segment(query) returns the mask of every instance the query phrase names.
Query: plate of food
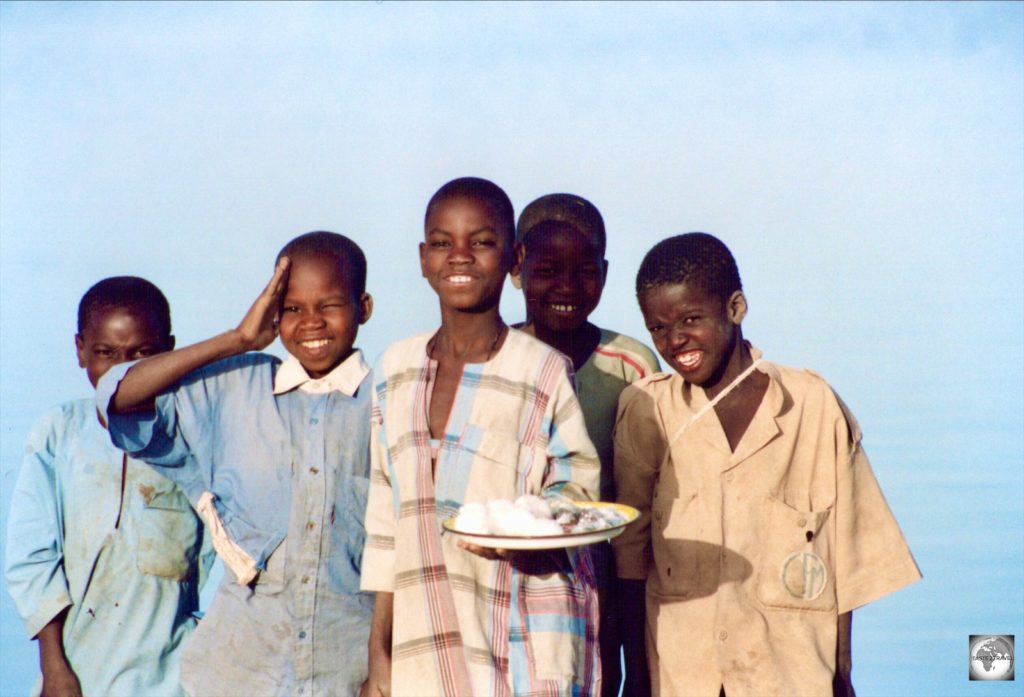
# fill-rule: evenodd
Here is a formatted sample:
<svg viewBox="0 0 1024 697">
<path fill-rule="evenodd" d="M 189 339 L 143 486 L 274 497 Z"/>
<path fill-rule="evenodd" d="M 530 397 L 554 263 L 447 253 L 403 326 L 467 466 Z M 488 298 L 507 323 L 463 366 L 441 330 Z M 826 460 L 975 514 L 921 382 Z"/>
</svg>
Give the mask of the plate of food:
<svg viewBox="0 0 1024 697">
<path fill-rule="evenodd" d="M 514 501 L 496 500 L 486 503 L 469 503 L 462 506 L 457 514 L 443 521 L 443 530 L 466 541 L 483 547 L 514 550 L 533 550 L 554 549 L 588 545 L 611 539 L 621 533 L 627 525 L 639 518 L 639 513 L 635 508 L 611 502 L 577 502 L 562 496 L 542 497 L 527 495 Z"/>
</svg>

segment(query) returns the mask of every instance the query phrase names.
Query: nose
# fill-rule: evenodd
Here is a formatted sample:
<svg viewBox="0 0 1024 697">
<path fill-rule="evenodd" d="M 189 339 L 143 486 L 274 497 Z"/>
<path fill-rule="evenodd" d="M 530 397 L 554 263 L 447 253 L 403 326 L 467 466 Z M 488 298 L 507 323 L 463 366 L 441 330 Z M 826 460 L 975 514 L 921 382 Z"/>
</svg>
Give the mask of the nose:
<svg viewBox="0 0 1024 697">
<path fill-rule="evenodd" d="M 668 333 L 668 339 L 669 345 L 673 348 L 677 348 L 681 347 L 687 343 L 689 336 L 686 331 L 685 326 L 681 323 L 675 323 L 670 329 Z"/>
<path fill-rule="evenodd" d="M 322 326 L 324 323 L 323 315 L 319 309 L 313 309 L 309 311 L 301 313 L 299 325 L 304 328 Z"/>
<path fill-rule="evenodd" d="M 555 290 L 569 295 L 574 295 L 579 287 L 578 277 L 567 269 L 565 272 L 558 274 L 555 280 Z"/>
<path fill-rule="evenodd" d="M 467 244 L 454 243 L 451 248 L 448 255 L 447 262 L 452 265 L 457 264 L 473 263 L 474 258 L 471 247 Z"/>
</svg>

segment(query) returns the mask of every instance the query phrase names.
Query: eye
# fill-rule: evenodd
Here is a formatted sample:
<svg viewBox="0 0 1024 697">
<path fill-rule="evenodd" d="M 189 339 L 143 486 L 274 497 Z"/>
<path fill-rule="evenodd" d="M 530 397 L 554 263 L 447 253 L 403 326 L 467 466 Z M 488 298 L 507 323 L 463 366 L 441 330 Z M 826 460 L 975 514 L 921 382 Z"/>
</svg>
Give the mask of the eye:
<svg viewBox="0 0 1024 697">
<path fill-rule="evenodd" d="M 281 308 L 282 314 L 287 313 L 297 313 L 300 309 L 294 305 L 286 305 Z"/>
<path fill-rule="evenodd" d="M 496 240 L 492 238 L 479 238 L 472 241 L 472 246 L 478 248 L 490 248 L 496 246 Z"/>
<path fill-rule="evenodd" d="M 447 240 L 436 239 L 432 240 L 428 243 L 428 247 L 432 249 L 445 249 L 451 246 L 450 242 Z"/>
<path fill-rule="evenodd" d="M 650 334 L 654 337 L 660 336 L 665 333 L 665 327 L 662 325 L 652 325 L 647 327 Z"/>
<path fill-rule="evenodd" d="M 691 315 L 684 318 L 684 324 L 693 324 L 699 321 L 702 318 L 698 315 Z"/>
<path fill-rule="evenodd" d="M 105 357 L 109 357 L 114 355 L 113 349 L 103 348 L 94 348 L 94 354 L 98 356 Z"/>
<path fill-rule="evenodd" d="M 137 356 L 144 357 L 155 355 L 158 351 L 152 347 L 144 347 L 139 349 L 135 352 Z"/>
</svg>

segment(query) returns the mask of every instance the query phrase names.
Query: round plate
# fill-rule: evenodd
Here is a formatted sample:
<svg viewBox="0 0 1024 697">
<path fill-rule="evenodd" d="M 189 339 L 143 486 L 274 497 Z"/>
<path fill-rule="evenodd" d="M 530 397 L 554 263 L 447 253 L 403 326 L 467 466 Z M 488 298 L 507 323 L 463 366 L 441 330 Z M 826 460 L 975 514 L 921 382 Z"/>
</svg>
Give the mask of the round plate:
<svg viewBox="0 0 1024 697">
<path fill-rule="evenodd" d="M 627 525 L 639 518 L 639 510 L 622 504 L 607 502 L 580 502 L 580 507 L 613 508 L 627 519 L 619 525 L 599 530 L 557 535 L 535 536 L 502 536 L 461 532 L 454 529 L 455 516 L 446 519 L 442 524 L 445 531 L 473 544 L 488 548 L 518 550 L 536 550 L 555 549 L 588 545 L 612 539 L 621 533 Z"/>
</svg>

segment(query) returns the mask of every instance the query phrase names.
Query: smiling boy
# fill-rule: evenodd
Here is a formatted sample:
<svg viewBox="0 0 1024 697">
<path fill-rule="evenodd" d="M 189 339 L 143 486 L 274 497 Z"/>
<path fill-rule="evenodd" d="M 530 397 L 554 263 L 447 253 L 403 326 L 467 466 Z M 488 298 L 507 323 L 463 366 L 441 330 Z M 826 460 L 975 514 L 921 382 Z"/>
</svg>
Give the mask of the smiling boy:
<svg viewBox="0 0 1024 697">
<path fill-rule="evenodd" d="M 601 464 L 600 499 L 606 501 L 615 500 L 612 435 L 620 392 L 629 384 L 659 370 L 657 359 L 647 347 L 631 337 L 594 325 L 589 319 L 600 301 L 608 270 L 605 224 L 599 210 L 589 201 L 575 194 L 557 193 L 540 197 L 522 209 L 517 226 L 517 249 L 519 265 L 512 281 L 523 289 L 527 318 L 521 329 L 567 355 L 574 365 L 577 391 L 589 435 L 597 450 Z M 632 652 L 632 647 L 642 648 L 642 628 L 628 620 L 633 614 L 616 592 L 610 546 L 606 543 L 591 547 L 601 599 L 600 639 L 602 659 L 603 695 L 617 697 L 621 685 L 620 654 L 623 632 L 636 632 L 641 641 L 627 642 L 625 697 L 647 695 L 647 668 L 642 652 Z"/>
<path fill-rule="evenodd" d="M 677 374 L 653 376 L 623 391 L 615 434 L 615 465 L 620 501 L 641 509 L 641 519 L 614 541 L 618 574 L 642 596 L 646 591 L 646 641 L 654 695 L 719 697 L 852 694 L 850 636 L 853 610 L 918 579 L 921 575 L 880 490 L 861 445 L 858 423 L 823 379 L 813 373 L 768 363 L 743 337 L 740 325 L 748 310 L 735 261 L 725 245 L 709 234 L 692 233 L 666 239 L 647 252 L 637 276 L 637 299 L 656 348 Z"/>
<path fill-rule="evenodd" d="M 32 430 L 10 506 L 5 570 L 8 587 L 30 635 L 38 640 L 42 679 L 32 693 L 49 695 L 180 696 L 179 665 L 183 646 L 194 630 L 199 590 L 212 561 L 212 550 L 203 551 L 203 527 L 179 488 L 141 462 L 127 457 L 111 445 L 91 398 L 64 403 L 45 414 Z M 169 303 L 157 287 L 142 278 L 125 276 L 104 279 L 90 288 L 80 300 L 75 344 L 79 363 L 93 386 L 114 365 L 173 349 Z"/>
<path fill-rule="evenodd" d="M 566 359 L 541 342 L 506 325 L 498 312 L 503 283 L 515 264 L 513 207 L 506 194 L 492 182 L 473 177 L 450 181 L 435 193 L 427 206 L 420 260 L 422 274 L 439 297 L 441 328 L 397 342 L 382 355 L 375 376 L 371 494 L 368 506 L 363 588 L 376 592 L 367 695 L 466 697 L 472 695 L 560 697 L 595 695 L 600 684 L 596 637 L 597 603 L 589 555 L 585 549 L 513 555 L 467 545 L 442 532 L 441 523 L 465 504 L 557 491 L 585 501 L 596 496 L 599 466 L 571 385 Z"/>
<path fill-rule="evenodd" d="M 96 400 L 107 414 L 114 444 L 155 466 L 180 485 L 211 529 L 215 547 L 229 571 L 182 659 L 182 683 L 190 695 L 355 695 L 366 676 L 366 651 L 372 596 L 358 592 L 368 476 L 370 373 L 354 343 L 359 325 L 369 319 L 373 301 L 365 291 L 366 263 L 360 248 L 347 238 L 330 232 L 312 232 L 292 240 L 280 252 L 273 277 L 237 328 L 194 345 L 112 370 L 100 383 Z M 268 345 L 278 333 L 290 356 L 286 361 L 256 351 Z"/>
</svg>

